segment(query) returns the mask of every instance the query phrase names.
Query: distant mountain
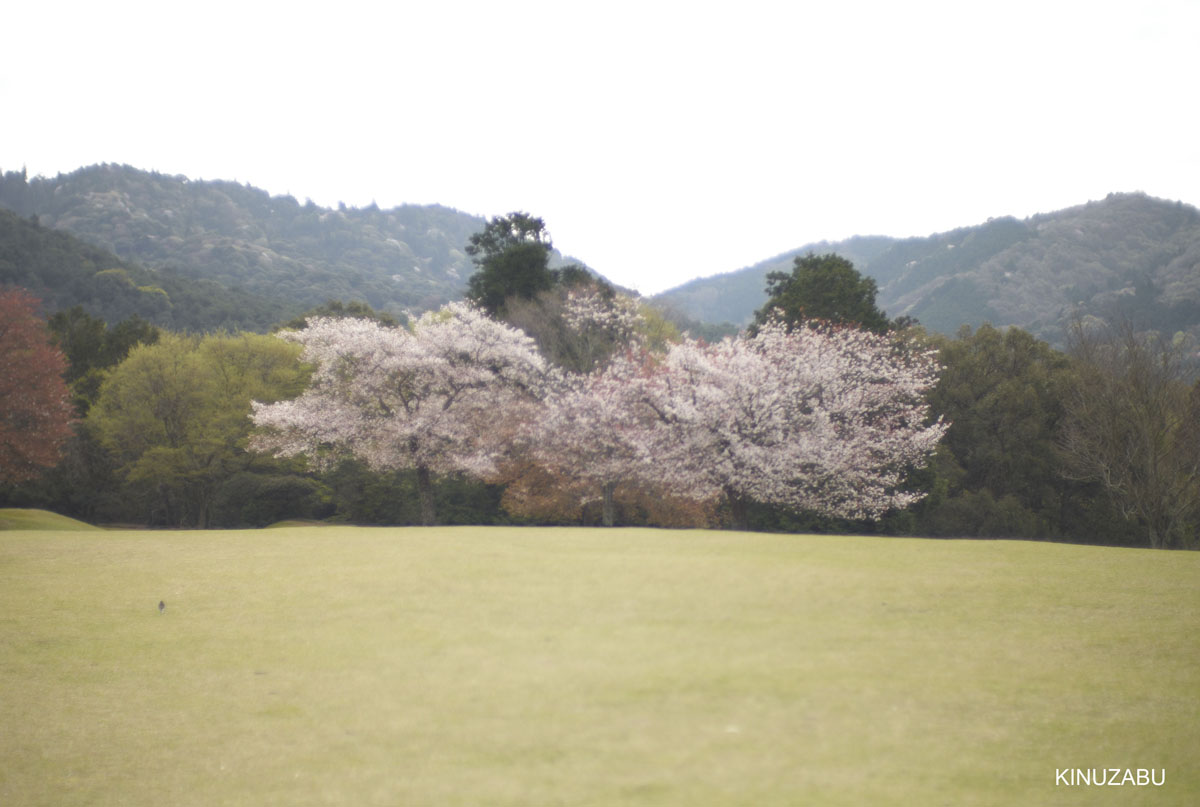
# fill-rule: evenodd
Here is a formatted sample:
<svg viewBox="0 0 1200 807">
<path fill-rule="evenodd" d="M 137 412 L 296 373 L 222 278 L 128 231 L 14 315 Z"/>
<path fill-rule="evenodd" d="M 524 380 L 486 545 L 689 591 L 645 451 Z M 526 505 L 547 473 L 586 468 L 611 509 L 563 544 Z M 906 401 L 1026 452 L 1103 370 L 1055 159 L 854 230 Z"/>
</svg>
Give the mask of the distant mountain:
<svg viewBox="0 0 1200 807">
<path fill-rule="evenodd" d="M 178 328 L 239 327 L 259 329 L 329 300 L 360 301 L 393 314 L 423 311 L 461 297 L 474 267 L 464 250 L 470 236 L 485 227 L 484 219 L 437 205 L 328 209 L 233 182 L 192 180 L 115 165 L 97 165 L 52 178 L 27 178 L 23 171 L 0 175 L 0 204 L 45 231 L 64 230 L 107 252 L 72 263 L 76 269 L 90 264 L 92 275 L 120 268 L 143 297 L 121 298 L 112 310 L 149 310 L 157 299 L 156 322 Z M 765 301 L 766 274 L 791 269 L 793 257 L 810 251 L 840 253 L 879 284 L 879 304 L 890 316 L 911 315 L 933 330 L 952 333 L 962 324 L 1017 325 L 1057 344 L 1072 313 L 1109 317 L 1123 315 L 1171 334 L 1181 331 L 1200 336 L 1200 213 L 1194 207 L 1133 193 L 1023 220 L 1004 218 L 923 238 L 897 239 L 873 235 L 807 245 L 738 271 L 693 281 L 653 298 L 665 309 L 699 322 L 745 324 Z M 106 298 L 81 280 L 68 285 L 97 307 Z M 46 279 L 42 292 L 64 304 L 67 294 Z M 9 220 L 7 230 L 58 247 Z M 97 281 L 113 292 L 116 274 L 101 274 Z M 145 297 L 151 287 L 161 289 L 169 299 Z M 8 275 L 28 273 L 27 268 L 9 266 Z"/>
<path fill-rule="evenodd" d="M 694 281 L 655 297 L 656 301 L 699 319 L 720 319 L 744 325 L 765 302 L 765 277 L 769 271 L 790 271 L 793 256 L 807 252 L 834 252 L 850 259 L 863 274 L 873 277 L 879 286 L 878 304 L 891 316 L 915 316 L 929 329 L 953 334 L 961 324 L 1016 325 L 1054 343 L 1061 342 L 1064 327 L 1075 313 L 1106 318 L 1125 316 L 1141 327 L 1157 329 L 1169 335 L 1182 331 L 1200 338 L 1200 212 L 1195 207 L 1136 194 L 1113 194 L 1104 200 L 1026 219 L 1002 218 L 921 239 L 854 238 L 844 242 L 813 244 L 733 273 Z"/>
<path fill-rule="evenodd" d="M 463 250 L 470 236 L 485 227 L 485 219 L 440 206 L 406 205 L 383 211 L 377 207 L 329 209 L 233 182 L 198 181 L 106 163 L 52 178 L 27 178 L 23 171 L 0 176 L 0 204 L 27 218 L 35 216 L 42 226 L 65 230 L 128 261 L 154 269 L 167 268 L 184 277 L 205 280 L 272 301 L 293 311 L 307 309 L 330 300 L 361 301 L 393 314 L 430 309 L 462 296 L 474 265 Z"/>
</svg>

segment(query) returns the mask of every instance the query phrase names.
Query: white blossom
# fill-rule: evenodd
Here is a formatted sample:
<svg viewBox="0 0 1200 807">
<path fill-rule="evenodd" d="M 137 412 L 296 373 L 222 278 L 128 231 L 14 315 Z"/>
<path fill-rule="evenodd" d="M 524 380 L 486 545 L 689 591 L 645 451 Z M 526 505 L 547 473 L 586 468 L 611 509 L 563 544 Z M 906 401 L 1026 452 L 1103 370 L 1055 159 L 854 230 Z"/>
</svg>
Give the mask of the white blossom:
<svg viewBox="0 0 1200 807">
<path fill-rule="evenodd" d="M 652 432 L 656 477 L 679 493 L 702 499 L 723 494 L 732 500 L 753 500 L 849 518 L 876 518 L 890 508 L 903 508 L 922 496 L 899 489 L 907 470 L 923 465 L 948 426 L 942 423 L 926 424 L 928 412 L 923 395 L 936 381 L 937 366 L 931 354 L 899 350 L 888 338 L 857 329 L 798 327 L 790 331 L 779 322 L 765 324 L 753 338 L 727 339 L 712 346 L 688 340 L 672 347 L 644 390 L 663 427 Z"/>
<path fill-rule="evenodd" d="M 643 321 L 637 302 L 628 296 L 619 294 L 603 294 L 598 288 L 590 286 L 581 290 L 572 290 L 567 295 L 564 307 L 564 319 L 568 327 L 580 334 L 596 333 L 603 334 L 611 343 L 627 345 L 637 340 L 637 328 Z"/>
<path fill-rule="evenodd" d="M 640 351 L 630 350 L 614 356 L 605 366 L 590 373 L 568 376 L 547 396 L 537 419 L 531 423 L 533 455 L 543 464 L 561 474 L 597 487 L 647 475 L 644 468 L 650 462 L 651 432 L 661 426 L 645 399 L 645 383 L 652 370 L 647 357 Z"/>
<path fill-rule="evenodd" d="M 498 459 L 516 443 L 526 445 L 536 459 L 572 483 L 610 490 L 619 481 L 640 481 L 700 500 L 723 496 L 735 505 L 753 500 L 855 519 L 870 518 L 917 501 L 921 494 L 901 490 L 906 473 L 924 464 L 948 426 L 929 422 L 925 395 L 935 382 L 938 369 L 932 353 L 902 348 L 884 336 L 847 328 L 788 327 L 770 321 L 754 335 L 710 344 L 686 340 L 657 357 L 635 345 L 589 374 L 562 375 L 551 372 L 526 335 L 461 303 L 418 318 L 410 330 L 354 319 L 312 319 L 304 330 L 283 335 L 304 346 L 303 358 L 316 367 L 309 389 L 295 400 L 255 405 L 252 417 L 260 429 L 252 447 L 282 455 L 306 455 L 317 465 L 349 452 L 378 469 L 416 468 L 419 474 L 461 472 L 482 476 L 496 473 Z M 570 327 L 601 327 L 633 332 L 635 309 L 581 296 L 568 302 Z"/>
<path fill-rule="evenodd" d="M 475 475 L 491 474 L 508 439 L 498 417 L 511 407 L 540 394 L 548 378 L 546 365 L 525 334 L 489 318 L 470 305 L 454 302 L 440 311 L 425 313 L 409 329 L 386 327 L 370 320 L 313 318 L 304 330 L 280 334 L 304 346 L 303 359 L 316 367 L 309 389 L 296 399 L 272 404 L 255 403 L 252 418 L 260 430 L 251 447 L 281 455 L 306 455 L 317 466 L 349 452 L 377 469 L 422 469 L 436 473 L 464 472 Z"/>
</svg>

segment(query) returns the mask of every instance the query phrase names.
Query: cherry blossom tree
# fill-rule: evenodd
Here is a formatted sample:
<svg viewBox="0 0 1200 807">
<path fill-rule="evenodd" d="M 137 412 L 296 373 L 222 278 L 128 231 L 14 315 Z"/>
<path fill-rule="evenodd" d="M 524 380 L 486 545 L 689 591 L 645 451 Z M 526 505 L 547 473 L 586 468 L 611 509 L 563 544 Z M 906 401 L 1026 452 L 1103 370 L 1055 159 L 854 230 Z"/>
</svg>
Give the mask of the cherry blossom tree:
<svg viewBox="0 0 1200 807">
<path fill-rule="evenodd" d="M 649 324 L 644 310 L 635 300 L 617 292 L 602 281 L 587 279 L 545 290 L 530 300 L 510 298 L 506 304 L 504 320 L 532 336 L 546 360 L 571 373 L 588 373 L 604 364 L 614 352 L 624 350 L 633 339 L 641 339 Z"/>
<path fill-rule="evenodd" d="M 572 332 L 584 372 L 600 368 L 616 353 L 624 349 L 639 346 L 642 342 L 640 330 L 645 325 L 645 318 L 634 299 L 620 293 L 608 293 L 596 286 L 571 289 L 565 296 L 563 312 L 564 325 Z"/>
<path fill-rule="evenodd" d="M 564 295 L 560 321 L 568 336 L 562 341 L 571 346 L 569 368 L 576 371 L 563 373 L 558 384 L 547 394 L 537 417 L 527 422 L 530 453 L 543 470 L 550 472 L 562 488 L 572 488 L 584 502 L 601 498 L 603 525 L 612 526 L 615 520 L 615 491 L 620 481 L 645 478 L 638 468 L 647 461 L 647 429 L 656 428 L 655 412 L 647 407 L 642 391 L 650 359 L 643 347 L 640 331 L 646 321 L 632 298 L 593 286 L 573 288 Z"/>
<path fill-rule="evenodd" d="M 925 463 L 947 426 L 940 422 L 929 424 L 924 394 L 936 382 L 937 366 L 932 354 L 899 347 L 887 337 L 851 328 L 788 326 L 770 320 L 751 338 L 727 339 L 712 346 L 688 340 L 673 346 L 643 388 L 647 403 L 656 412 L 661 427 L 650 432 L 654 477 L 680 493 L 698 498 L 724 496 L 731 507 L 735 527 L 745 527 L 747 501 L 752 500 L 848 518 L 876 518 L 889 509 L 906 507 L 922 496 L 900 488 L 907 470 Z"/>
<path fill-rule="evenodd" d="M 615 519 L 614 491 L 623 479 L 648 479 L 650 432 L 662 427 L 646 401 L 645 388 L 650 359 L 643 352 L 632 349 L 615 356 L 604 366 L 590 373 L 568 376 L 546 398 L 538 417 L 530 422 L 532 453 L 541 464 L 569 483 L 574 482 L 583 490 L 582 498 L 587 499 L 598 491 L 602 499 L 602 521 L 605 526 L 613 526 Z"/>
<path fill-rule="evenodd" d="M 310 387 L 298 398 L 271 404 L 256 403 L 251 418 L 260 429 L 251 447 L 284 456 L 304 455 L 318 467 L 350 454 L 379 470 L 411 469 L 416 471 L 423 524 L 435 523 L 432 475 L 458 472 L 482 477 L 495 473 L 498 460 L 512 441 L 522 407 L 532 406 L 548 382 L 549 370 L 530 339 L 521 332 L 487 317 L 477 307 L 455 302 L 440 311 L 426 313 L 409 329 L 386 327 L 370 320 L 314 318 L 305 329 L 279 334 L 304 346 L 302 358 L 316 367 Z"/>
</svg>

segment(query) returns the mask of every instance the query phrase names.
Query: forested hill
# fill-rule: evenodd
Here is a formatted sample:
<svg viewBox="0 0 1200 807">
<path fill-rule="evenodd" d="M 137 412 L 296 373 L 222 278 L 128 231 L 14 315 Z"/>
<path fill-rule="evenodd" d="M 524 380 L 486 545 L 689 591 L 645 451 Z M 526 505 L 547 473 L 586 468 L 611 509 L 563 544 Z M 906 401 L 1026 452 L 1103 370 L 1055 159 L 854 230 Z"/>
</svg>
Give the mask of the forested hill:
<svg viewBox="0 0 1200 807">
<path fill-rule="evenodd" d="M 698 280 L 659 295 L 655 300 L 691 316 L 711 321 L 747 322 L 765 300 L 765 277 L 771 271 L 790 271 L 793 257 L 809 251 L 837 253 L 851 260 L 863 274 L 873 277 L 879 286 L 878 304 L 892 317 L 912 315 L 930 329 L 952 334 L 963 324 L 1018 325 L 1055 344 L 1061 341 L 1064 326 L 1074 312 L 1106 318 L 1125 315 L 1141 326 L 1172 334 L 1183 330 L 1200 338 L 1200 210 L 1182 203 L 1159 200 L 1140 194 L 1117 194 L 1100 201 L 1026 219 L 1001 218 L 922 239 L 855 238 L 842 242 L 809 245 L 734 273 Z"/>
<path fill-rule="evenodd" d="M 114 323 L 135 315 L 162 327 L 190 331 L 239 330 L 263 330 L 298 313 L 297 309 L 242 291 L 233 291 L 209 280 L 189 278 L 167 270 L 153 270 L 123 259 L 102 248 L 83 241 L 66 232 L 44 227 L 11 211 L 0 209 L 0 286 L 22 286 L 39 299 L 46 314 L 80 305 L 92 316 Z"/>
<path fill-rule="evenodd" d="M 464 250 L 470 236 L 485 227 L 484 219 L 436 205 L 329 209 L 233 182 L 192 180 L 115 165 L 97 165 L 52 178 L 26 178 L 24 171 L 0 174 L 0 206 L 16 212 L 25 223 L 4 222 L 10 264 L 0 281 L 27 285 L 54 308 L 83 303 L 108 320 L 127 309 L 168 327 L 195 329 L 230 327 L 259 330 L 330 300 L 361 301 L 393 314 L 426 310 L 461 297 L 474 267 Z M 665 307 L 700 322 L 745 324 L 765 301 L 766 274 L 790 270 L 794 256 L 811 251 L 840 253 L 879 284 L 878 303 L 891 317 L 911 315 L 933 330 L 953 334 L 961 324 L 1018 325 L 1053 343 L 1061 343 L 1064 325 L 1075 312 L 1109 318 L 1123 315 L 1167 333 L 1188 332 L 1200 338 L 1200 213 L 1193 207 L 1134 193 L 1026 219 L 1003 218 L 923 238 L 897 239 L 873 235 L 807 245 L 742 270 L 691 282 L 654 298 Z M 28 255 L 33 244 L 74 253 L 67 270 Z M 105 252 L 104 257 L 48 238 L 56 230 L 67 231 Z M 68 285 L 52 279 L 57 271 L 74 277 Z M 21 267 L 11 262 L 14 250 L 24 257 Z M 42 232 L 24 228 L 35 220 Z"/>
<path fill-rule="evenodd" d="M 0 204 L 47 227 L 65 230 L 124 259 L 153 269 L 168 268 L 182 277 L 212 281 L 293 310 L 304 310 L 331 300 L 364 301 L 376 309 L 398 314 L 407 310 L 422 311 L 461 297 L 474 266 L 464 251 L 470 235 L 484 228 L 484 219 L 444 207 L 407 205 L 384 211 L 377 207 L 328 209 L 229 181 L 196 181 L 106 163 L 52 178 L 27 178 L 23 172 L 9 172 L 0 177 Z"/>
</svg>

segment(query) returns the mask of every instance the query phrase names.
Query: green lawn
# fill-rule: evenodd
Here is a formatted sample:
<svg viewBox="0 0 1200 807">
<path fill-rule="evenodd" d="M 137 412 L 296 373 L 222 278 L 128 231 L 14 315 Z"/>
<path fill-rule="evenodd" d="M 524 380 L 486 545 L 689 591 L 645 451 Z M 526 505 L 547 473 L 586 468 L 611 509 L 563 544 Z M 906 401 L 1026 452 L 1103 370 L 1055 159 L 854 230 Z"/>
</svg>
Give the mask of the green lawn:
<svg viewBox="0 0 1200 807">
<path fill-rule="evenodd" d="M 7 530 L 46 530 L 69 531 L 96 531 L 101 529 L 90 524 L 44 510 L 16 508 L 0 508 L 0 531 Z"/>
<path fill-rule="evenodd" d="M 482 528 L 286 528 L 219 532 L 0 532 L 0 805 L 355 805 L 504 806 L 563 805 L 1188 805 L 1200 802 L 1200 554 L 1044 544 L 767 535 L 693 531 Z M 1056 787 L 1056 768 L 1166 768 L 1164 787 Z"/>
</svg>

